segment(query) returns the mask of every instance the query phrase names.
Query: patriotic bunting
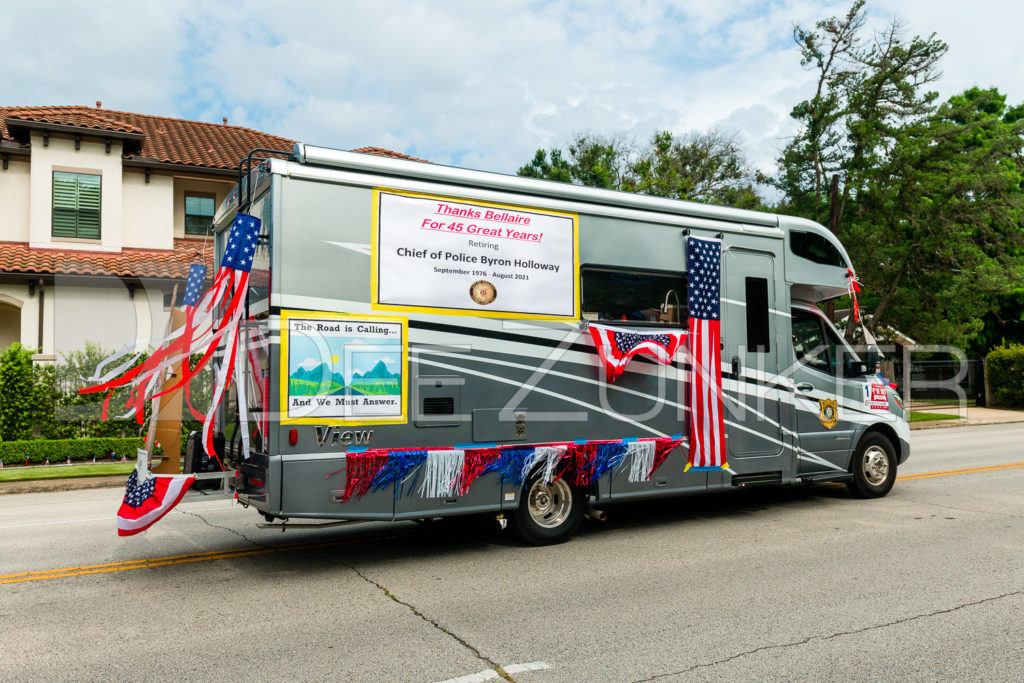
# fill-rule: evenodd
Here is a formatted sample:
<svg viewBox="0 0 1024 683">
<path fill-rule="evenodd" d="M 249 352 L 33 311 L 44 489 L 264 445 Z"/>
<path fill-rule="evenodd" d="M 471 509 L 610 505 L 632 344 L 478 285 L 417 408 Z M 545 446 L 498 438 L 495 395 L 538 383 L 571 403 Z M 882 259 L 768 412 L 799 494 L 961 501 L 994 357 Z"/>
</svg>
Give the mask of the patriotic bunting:
<svg viewBox="0 0 1024 683">
<path fill-rule="evenodd" d="M 126 487 L 124 499 L 117 513 L 118 536 L 127 536 L 137 534 L 149 528 L 175 507 L 195 480 L 195 477 L 186 475 L 157 475 L 149 474 L 140 484 L 138 470 L 131 471 Z"/>
<path fill-rule="evenodd" d="M 521 486 L 532 471 L 538 470 L 547 482 L 564 477 L 576 486 L 586 486 L 618 468 L 629 468 L 629 482 L 649 480 L 671 451 L 684 441 L 680 435 L 671 438 L 607 441 L 527 446 L 490 447 L 477 449 L 388 450 L 384 449 L 353 450 L 346 453 L 346 484 L 340 502 L 393 486 L 396 499 L 414 492 L 425 499 L 466 495 L 474 482 L 485 474 L 497 472 L 503 485 Z"/>
<path fill-rule="evenodd" d="M 629 360 L 640 353 L 654 357 L 661 364 L 670 365 L 678 349 L 685 339 L 686 333 L 682 330 L 667 330 L 654 333 L 642 333 L 591 323 L 588 327 L 604 367 L 607 381 L 614 382 L 624 371 Z"/>
</svg>

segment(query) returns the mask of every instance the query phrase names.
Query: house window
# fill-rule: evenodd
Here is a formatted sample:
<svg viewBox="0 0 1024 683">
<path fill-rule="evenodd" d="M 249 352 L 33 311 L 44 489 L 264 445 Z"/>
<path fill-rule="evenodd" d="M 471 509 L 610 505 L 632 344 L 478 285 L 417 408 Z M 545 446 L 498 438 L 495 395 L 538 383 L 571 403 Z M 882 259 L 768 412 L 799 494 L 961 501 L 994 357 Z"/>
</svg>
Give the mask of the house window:
<svg viewBox="0 0 1024 683">
<path fill-rule="evenodd" d="M 192 235 L 205 235 L 209 234 L 215 211 L 215 199 L 213 195 L 199 194 L 185 194 L 185 234 Z"/>
<path fill-rule="evenodd" d="M 58 238 L 74 238 L 99 239 L 101 223 L 100 217 L 101 201 L 101 176 L 58 171 L 53 171 L 53 191 L 52 236 Z"/>
</svg>

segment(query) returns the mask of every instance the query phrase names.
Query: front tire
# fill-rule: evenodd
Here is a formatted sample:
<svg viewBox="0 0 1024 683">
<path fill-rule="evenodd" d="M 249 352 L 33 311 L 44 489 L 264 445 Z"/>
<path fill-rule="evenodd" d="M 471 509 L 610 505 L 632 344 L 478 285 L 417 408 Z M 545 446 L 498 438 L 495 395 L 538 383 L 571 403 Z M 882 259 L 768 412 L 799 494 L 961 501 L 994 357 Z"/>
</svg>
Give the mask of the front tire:
<svg viewBox="0 0 1024 683">
<path fill-rule="evenodd" d="M 895 483 L 897 471 L 897 461 L 894 448 L 890 440 L 882 434 L 873 432 L 866 435 L 859 444 L 851 464 L 853 479 L 846 484 L 852 494 L 861 498 L 876 498 L 884 496 L 889 493 Z"/>
<path fill-rule="evenodd" d="M 520 504 L 511 516 L 512 529 L 520 539 L 528 544 L 540 546 L 560 543 L 568 539 L 579 528 L 584 515 L 584 497 L 582 491 L 569 485 L 563 477 L 551 482 L 545 482 L 543 478 L 544 473 L 542 469 L 535 472 L 527 479 Z"/>
</svg>

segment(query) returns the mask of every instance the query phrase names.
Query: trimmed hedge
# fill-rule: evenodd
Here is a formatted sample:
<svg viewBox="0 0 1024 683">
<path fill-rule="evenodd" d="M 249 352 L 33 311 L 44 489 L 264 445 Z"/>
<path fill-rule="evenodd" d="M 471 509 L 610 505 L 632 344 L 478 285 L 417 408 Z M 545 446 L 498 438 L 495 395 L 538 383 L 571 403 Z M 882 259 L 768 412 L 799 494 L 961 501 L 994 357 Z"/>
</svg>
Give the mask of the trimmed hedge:
<svg viewBox="0 0 1024 683">
<path fill-rule="evenodd" d="M 71 461 L 91 461 L 94 457 L 98 460 L 110 458 L 111 450 L 115 453 L 119 461 L 121 454 L 133 460 L 137 450 L 143 446 L 143 438 L 107 438 L 44 440 L 28 440 L 0 442 L 0 460 L 5 466 L 24 464 L 27 456 L 29 464 L 44 464 L 47 458 L 53 463 L 65 462 L 70 455 Z"/>
<path fill-rule="evenodd" d="M 989 353 L 985 360 L 987 367 L 987 379 L 997 405 L 1012 407 L 1024 407 L 1024 345 L 1011 345 L 996 348 Z"/>
</svg>

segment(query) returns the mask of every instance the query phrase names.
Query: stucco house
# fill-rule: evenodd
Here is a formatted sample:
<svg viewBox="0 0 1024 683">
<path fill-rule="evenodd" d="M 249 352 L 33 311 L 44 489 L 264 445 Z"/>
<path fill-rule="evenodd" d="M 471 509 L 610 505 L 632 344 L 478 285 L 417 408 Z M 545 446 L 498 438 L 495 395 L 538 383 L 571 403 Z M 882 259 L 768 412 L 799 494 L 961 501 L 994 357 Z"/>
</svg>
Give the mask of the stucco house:
<svg viewBox="0 0 1024 683">
<path fill-rule="evenodd" d="M 91 340 L 112 351 L 130 341 L 162 338 L 173 285 L 182 284 L 191 263 L 207 262 L 212 277 L 213 245 L 207 234 L 214 211 L 235 183 L 237 164 L 253 148 L 292 150 L 292 140 L 233 125 L 194 121 L 104 109 L 99 101 L 96 106 L 0 107 L 0 350 L 15 341 L 40 350 L 35 359 L 46 362 Z M 363 148 L 355 151 L 411 158 L 379 148 Z"/>
</svg>

